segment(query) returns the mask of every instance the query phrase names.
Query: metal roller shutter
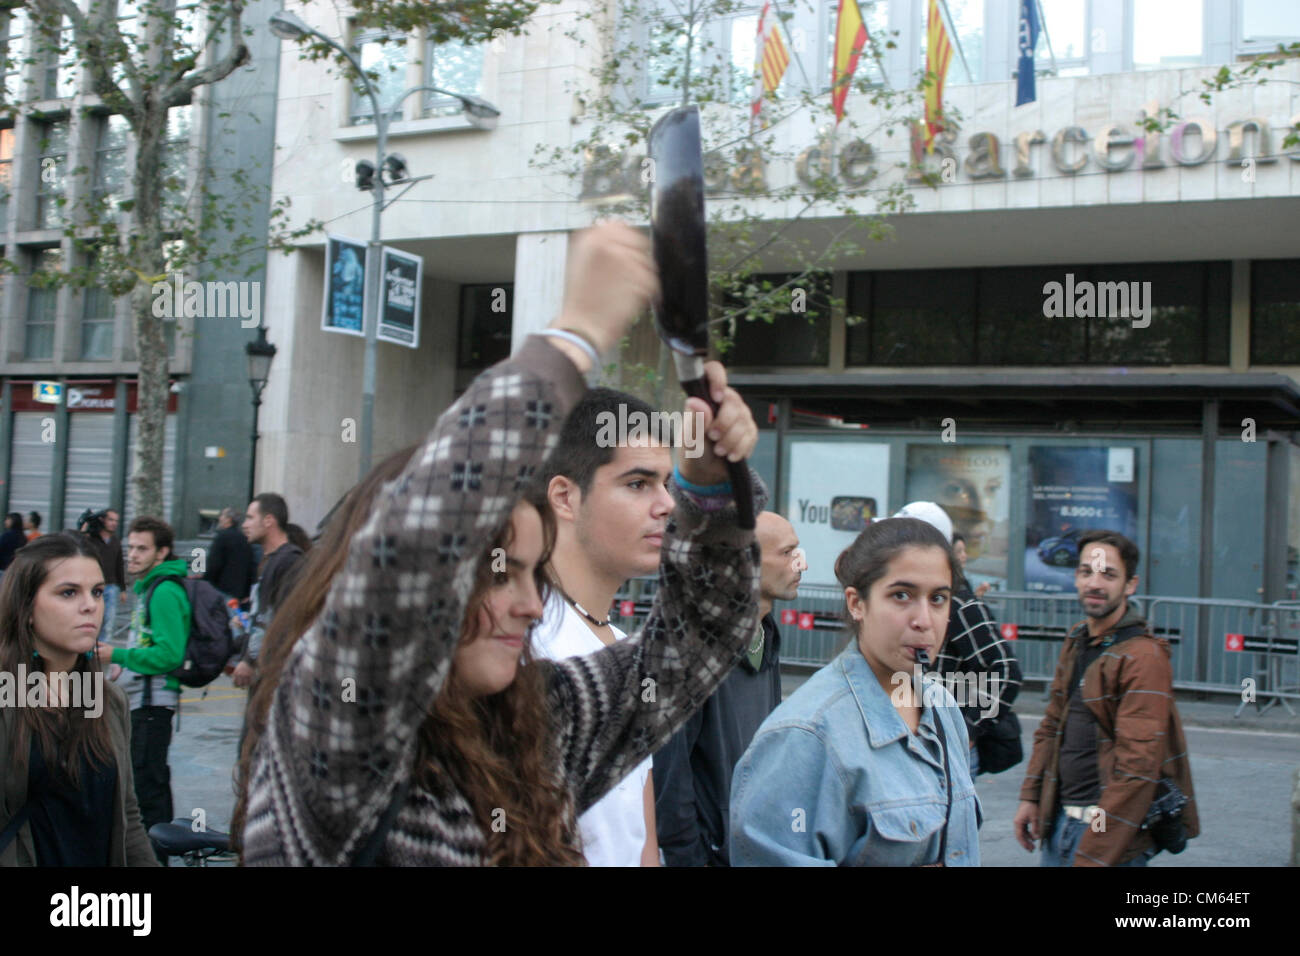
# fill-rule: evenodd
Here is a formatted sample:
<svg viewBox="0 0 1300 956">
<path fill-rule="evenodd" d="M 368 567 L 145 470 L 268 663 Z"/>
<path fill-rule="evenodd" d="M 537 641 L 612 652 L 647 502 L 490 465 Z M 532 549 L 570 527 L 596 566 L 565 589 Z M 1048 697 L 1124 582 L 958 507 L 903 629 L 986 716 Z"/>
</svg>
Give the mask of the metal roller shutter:
<svg viewBox="0 0 1300 956">
<path fill-rule="evenodd" d="M 172 514 L 173 502 L 173 482 L 175 467 L 176 429 L 176 413 L 170 413 L 165 418 L 163 483 L 164 519 L 170 524 L 175 524 Z M 135 452 L 137 433 L 137 414 L 129 415 L 126 496 L 125 512 L 121 528 L 125 529 L 136 516 L 135 504 L 136 492 L 135 484 L 131 479 L 135 465 Z"/>
<path fill-rule="evenodd" d="M 52 478 L 55 456 L 55 443 L 42 441 L 43 419 L 55 417 L 52 412 L 15 412 L 13 418 L 9 497 L 9 511 L 24 513 L 34 510 L 42 514 L 42 531 L 49 531 Z"/>
<path fill-rule="evenodd" d="M 70 431 L 66 483 L 64 518 L 69 527 L 73 526 L 80 515 L 88 508 L 98 511 L 110 505 L 114 415 L 105 413 L 75 412 L 70 415 Z"/>
</svg>

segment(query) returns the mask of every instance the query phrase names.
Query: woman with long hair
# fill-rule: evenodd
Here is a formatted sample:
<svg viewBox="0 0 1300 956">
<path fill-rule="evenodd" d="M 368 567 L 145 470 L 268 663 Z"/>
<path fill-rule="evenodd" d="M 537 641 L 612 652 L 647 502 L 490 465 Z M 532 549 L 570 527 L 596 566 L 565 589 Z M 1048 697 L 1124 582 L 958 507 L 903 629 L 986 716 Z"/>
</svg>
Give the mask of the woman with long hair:
<svg viewBox="0 0 1300 956">
<path fill-rule="evenodd" d="M 364 523 L 376 496 L 385 484 L 394 481 L 401 474 L 418 446 L 412 445 L 390 455 L 373 468 L 365 478 L 350 490 L 331 513 L 317 546 L 312 548 L 295 573 L 295 582 L 285 592 L 264 638 L 257 677 L 250 693 L 245 716 L 245 729 L 236 766 L 235 781 L 237 798 L 231 824 L 232 838 L 236 846 L 244 824 L 247 807 L 247 781 L 252 754 L 265 729 L 267 714 L 284 665 L 294 646 L 321 612 L 334 579 L 343 568 L 349 542 Z"/>
<path fill-rule="evenodd" d="M 648 621 L 638 635 L 587 657 L 531 662 L 528 633 L 542 613 L 543 573 L 552 538 L 545 506 L 528 487 L 585 385 L 582 375 L 615 345 L 658 287 L 647 241 L 624 224 L 605 223 L 574 237 L 562 313 L 552 326 L 529 338 L 513 357 L 484 372 L 440 419 L 396 479 L 377 492 L 311 625 L 287 652 L 250 760 L 242 846 L 246 864 L 340 865 L 373 861 L 389 865 L 582 864 L 576 817 L 673 735 L 739 659 L 757 622 L 758 551 L 751 532 L 737 528 L 725 463 L 749 455 L 758 436 L 751 414 L 716 363 L 706 367 L 717 416 L 698 398 L 687 402 L 715 443 L 696 458 L 683 458 L 673 490 L 678 504 L 663 541 L 660 589 Z"/>
<path fill-rule="evenodd" d="M 0 687 L 0 866 L 158 866 L 140 819 L 130 759 L 130 717 L 125 692 L 105 679 L 93 653 L 102 620 L 104 580 L 96 549 L 80 534 L 51 534 L 32 541 L 19 551 L 0 584 L 0 677 L 15 682 L 8 690 L 24 697 L 21 706 Z"/>
<path fill-rule="evenodd" d="M 733 865 L 879 866 L 978 865 L 980 809 L 969 770 L 966 723 L 952 696 L 934 676 L 922 677 L 927 660 L 933 660 L 945 638 L 953 581 L 960 575 L 946 537 L 921 519 L 898 517 L 874 522 L 838 557 L 834 571 L 845 593 L 845 620 L 852 639 L 840 655 L 808 680 L 766 719 L 735 769 L 731 802 L 731 860 Z"/>
</svg>

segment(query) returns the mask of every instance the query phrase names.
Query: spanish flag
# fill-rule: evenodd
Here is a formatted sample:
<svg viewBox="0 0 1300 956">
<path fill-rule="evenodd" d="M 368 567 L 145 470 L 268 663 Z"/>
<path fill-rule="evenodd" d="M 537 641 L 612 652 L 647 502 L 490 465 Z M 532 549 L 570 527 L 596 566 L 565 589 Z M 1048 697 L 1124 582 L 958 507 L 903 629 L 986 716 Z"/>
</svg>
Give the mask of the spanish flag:
<svg viewBox="0 0 1300 956">
<path fill-rule="evenodd" d="M 838 11 L 831 85 L 833 107 L 837 124 L 842 118 L 852 78 L 862 52 L 868 40 L 867 30 L 856 0 L 841 0 Z"/>
<path fill-rule="evenodd" d="M 928 11 L 926 53 L 926 77 L 931 80 L 925 91 L 925 152 L 932 155 L 935 136 L 942 130 L 942 98 L 945 79 L 951 61 L 953 49 L 940 12 L 938 0 L 928 0 Z"/>
<path fill-rule="evenodd" d="M 765 94 L 773 92 L 777 89 L 790 62 L 790 54 L 782 38 L 771 0 L 767 0 L 762 10 L 758 24 L 756 47 L 756 65 L 751 108 L 751 130 L 758 120 Z"/>
</svg>

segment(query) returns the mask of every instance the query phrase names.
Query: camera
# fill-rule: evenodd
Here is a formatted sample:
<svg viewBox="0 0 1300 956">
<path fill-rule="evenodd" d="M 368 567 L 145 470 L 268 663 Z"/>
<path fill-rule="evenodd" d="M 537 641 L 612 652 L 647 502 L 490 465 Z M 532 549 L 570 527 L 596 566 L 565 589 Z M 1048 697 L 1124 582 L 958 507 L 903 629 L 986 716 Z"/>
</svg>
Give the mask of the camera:
<svg viewBox="0 0 1300 956">
<path fill-rule="evenodd" d="M 1181 853 L 1186 847 L 1187 838 L 1182 816 L 1188 798 L 1171 778 L 1160 778 L 1157 794 L 1150 807 L 1142 827 L 1151 833 L 1156 848 L 1175 854 Z"/>
<path fill-rule="evenodd" d="M 87 508 L 79 517 L 77 523 L 78 530 L 94 535 L 100 535 L 104 530 L 109 509 L 95 510 Z"/>
</svg>

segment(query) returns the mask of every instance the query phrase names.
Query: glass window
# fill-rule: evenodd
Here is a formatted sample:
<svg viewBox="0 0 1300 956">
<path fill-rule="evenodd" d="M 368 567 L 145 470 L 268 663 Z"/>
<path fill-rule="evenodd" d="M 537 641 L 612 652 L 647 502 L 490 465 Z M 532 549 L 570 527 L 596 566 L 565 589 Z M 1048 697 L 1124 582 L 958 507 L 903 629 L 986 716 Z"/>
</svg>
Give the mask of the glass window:
<svg viewBox="0 0 1300 956">
<path fill-rule="evenodd" d="M 44 39 L 44 43 L 49 49 L 44 81 L 43 97 L 47 99 L 72 97 L 76 93 L 77 61 L 75 49 L 72 43 L 73 30 L 70 21 L 64 18 L 57 39 L 52 36 Z"/>
<path fill-rule="evenodd" d="M 771 324 L 764 319 L 749 319 L 744 315 L 742 302 L 737 296 L 728 305 L 727 312 L 740 312 L 730 327 L 734 329 L 731 347 L 726 356 L 727 364 L 738 366 L 825 366 L 829 360 L 830 318 L 830 276 L 826 274 L 811 275 L 793 282 L 790 274 L 753 275 L 746 281 L 748 301 L 754 301 L 761 295 L 768 304 L 761 309 L 764 315 L 775 314 Z M 780 308 L 773 308 L 770 303 L 780 303 Z"/>
<path fill-rule="evenodd" d="M 1202 6 L 1198 1 L 1190 3 L 1185 0 L 1133 0 L 1133 64 L 1135 70 L 1172 69 L 1200 65 L 1203 59 Z"/>
<path fill-rule="evenodd" d="M 424 84 L 456 93 L 478 95 L 482 94 L 482 81 L 486 47 L 481 44 L 476 45 L 458 42 L 439 44 L 428 43 Z M 425 92 L 425 116 L 456 115 L 462 113 L 462 105 L 453 97 Z"/>
<path fill-rule="evenodd" d="M 1039 69 L 1050 68 L 1054 56 L 1058 76 L 1086 75 L 1088 71 L 1087 16 L 1087 0 L 1041 0 L 1042 25 L 1040 29 L 1036 54 Z M 1050 38 L 1051 56 L 1047 49 Z M 1019 13 L 1017 8 L 1013 13 L 1018 17 Z"/>
<path fill-rule="evenodd" d="M 381 109 L 387 109 L 407 89 L 406 70 L 408 62 L 407 39 L 404 35 L 370 32 L 359 35 L 355 41 L 353 50 L 375 90 Z M 359 80 L 353 87 L 351 125 L 361 125 L 374 123 L 374 109 L 363 80 Z M 389 120 L 401 120 L 402 110 L 400 105 L 390 113 Z"/>
<path fill-rule="evenodd" d="M 705 74 L 701 71 L 706 46 L 704 24 L 696 20 L 689 32 L 684 21 L 679 19 L 655 20 L 648 24 L 648 36 L 646 56 L 647 99 L 653 102 L 671 102 L 680 99 L 687 62 L 687 53 L 689 45 L 692 80 L 697 81 Z"/>
<path fill-rule="evenodd" d="M 981 270 L 979 290 L 979 321 L 978 352 L 980 364 L 1001 365 L 1054 365 L 1083 363 L 1086 356 L 1086 320 L 1046 317 L 1044 286 L 1051 282 L 1064 282 L 1068 268 L 1052 266 L 1037 268 L 997 268 Z M 1075 269 L 1076 279 L 1085 278 Z"/>
<path fill-rule="evenodd" d="M 758 13 L 730 18 L 727 25 L 729 37 L 730 91 L 731 103 L 740 104 L 752 102 L 755 86 L 757 46 Z M 785 89 L 793 63 L 787 66 L 778 89 L 778 95 Z M 789 53 L 789 40 L 784 28 L 780 26 L 782 39 Z"/>
<path fill-rule="evenodd" d="M 7 104 L 20 102 L 25 98 L 22 86 L 22 75 L 24 67 L 24 61 L 28 54 L 28 16 L 25 9 L 10 10 L 6 41 L 6 58 L 4 82 L 4 100 Z"/>
<path fill-rule="evenodd" d="M 39 160 L 36 211 L 36 228 L 41 229 L 59 228 L 62 220 L 61 205 L 63 200 L 67 167 L 68 122 L 64 120 L 40 125 L 37 129 L 43 127 L 39 144 Z"/>
<path fill-rule="evenodd" d="M 95 168 L 95 198 L 109 203 L 108 214 L 116 213 L 116 205 L 124 198 L 127 179 L 126 156 L 130 129 L 128 121 L 121 115 L 115 114 L 103 118 L 100 125 Z"/>
<path fill-rule="evenodd" d="M 1300 364 L 1300 259 L 1256 261 L 1252 263 L 1251 310 L 1251 362 L 1255 364 Z"/>
<path fill-rule="evenodd" d="M 466 369 L 486 368 L 508 357 L 511 349 L 513 292 L 513 283 L 500 283 L 489 285 L 466 285 L 461 288 L 460 321 L 458 348 L 458 368 Z"/>
<path fill-rule="evenodd" d="M 901 366 L 964 365 L 974 362 L 975 298 L 976 279 L 974 270 L 910 270 L 870 273 L 869 281 L 852 283 L 848 308 L 851 315 L 868 317 L 868 322 L 851 325 L 846 330 L 846 363 L 852 365 L 888 365 Z"/>
<path fill-rule="evenodd" d="M 24 357 L 28 359 L 52 359 L 57 302 L 57 288 L 29 284 L 28 290 Z M 39 273 L 45 270 L 58 270 L 61 266 L 61 257 L 58 248 L 41 249 L 31 255 L 32 274 Z"/>
<path fill-rule="evenodd" d="M 14 138 L 14 130 L 10 128 L 2 128 L 0 132 L 0 236 L 8 230 L 9 202 L 11 196 Z M 4 240 L 0 239 L 0 245 Z"/>
<path fill-rule="evenodd" d="M 1272 44 L 1295 40 L 1300 34 L 1300 5 L 1293 0 L 1241 0 L 1241 40 L 1246 43 L 1257 43 Z"/>
<path fill-rule="evenodd" d="M 883 85 L 884 75 L 878 62 L 887 55 L 887 44 L 891 39 L 888 27 L 888 0 L 861 0 L 858 6 L 868 33 L 868 44 L 864 47 L 853 76 L 853 83 L 865 81 L 874 86 Z M 822 91 L 829 91 L 834 66 L 836 35 L 839 7 L 838 3 L 829 2 L 824 5 L 826 20 L 826 52 L 824 58 L 825 67 L 820 80 Z"/>
<path fill-rule="evenodd" d="M 117 0 L 117 11 L 118 29 L 133 57 L 137 51 L 136 39 L 138 26 L 138 16 L 136 0 Z M 115 82 L 124 83 L 126 76 L 126 68 L 120 61 L 113 65 L 112 75 Z"/>
<path fill-rule="evenodd" d="M 1088 276 L 1096 285 L 1097 308 L 1099 312 L 1104 298 L 1109 316 L 1088 319 L 1088 361 L 1093 364 L 1124 365 L 1227 364 L 1230 270 L 1228 263 L 1167 263 L 1109 264 L 1090 267 Z M 1137 310 L 1132 298 L 1135 293 L 1150 313 L 1137 320 L 1151 322 L 1146 328 L 1133 328 L 1133 319 L 1114 315 L 1121 310 L 1127 288 L 1130 316 Z"/>
<path fill-rule="evenodd" d="M 984 33 L 984 0 L 948 0 L 947 6 L 951 22 L 944 15 L 943 4 L 939 4 L 939 11 L 953 48 L 945 82 L 946 86 L 961 85 L 982 80 Z M 926 68 L 926 56 L 928 36 L 928 2 L 921 0 L 918 4 L 920 21 L 918 33 L 920 49 L 918 61 L 919 70 L 923 72 Z M 970 73 L 970 78 L 962 63 L 963 54 Z"/>
<path fill-rule="evenodd" d="M 172 207 L 183 205 L 188 189 L 190 138 L 193 115 L 192 105 L 187 104 L 169 109 L 163 159 L 165 182 L 165 201 Z"/>
<path fill-rule="evenodd" d="M 112 358 L 115 313 L 114 300 L 107 290 L 101 286 L 91 286 L 83 289 L 83 301 L 80 357 L 84 360 L 106 360 Z M 93 257 L 87 263 L 88 268 L 94 268 L 95 263 Z"/>
</svg>

